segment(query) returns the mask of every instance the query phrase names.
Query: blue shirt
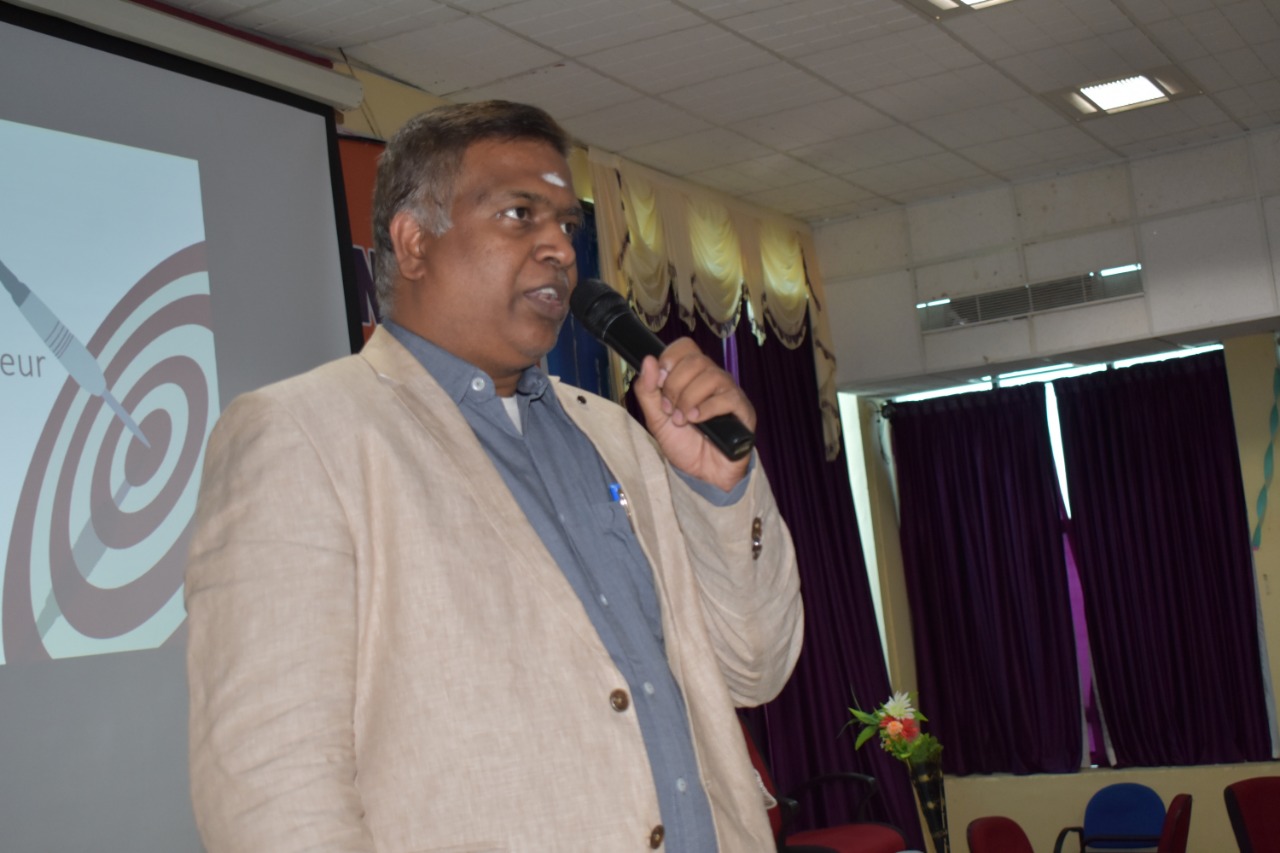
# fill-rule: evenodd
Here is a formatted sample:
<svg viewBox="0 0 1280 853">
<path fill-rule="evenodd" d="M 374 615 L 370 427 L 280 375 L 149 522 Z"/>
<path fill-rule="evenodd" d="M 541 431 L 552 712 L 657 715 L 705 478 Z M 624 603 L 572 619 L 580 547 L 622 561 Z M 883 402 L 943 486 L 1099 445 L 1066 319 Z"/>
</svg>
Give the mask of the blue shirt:
<svg viewBox="0 0 1280 853">
<path fill-rule="evenodd" d="M 616 484 L 593 445 L 564 412 L 544 373 L 535 366 L 524 371 L 514 396 L 523 430 L 516 428 L 489 376 L 483 371 L 389 321 L 387 328 L 421 363 L 456 403 L 529 521 L 575 591 L 602 642 L 628 684 L 656 786 L 667 850 L 677 853 L 713 853 L 717 848 L 710 806 L 701 783 L 684 700 L 666 659 L 660 610 L 651 568 L 631 527 L 625 503 L 616 499 Z M 700 494 L 723 506 L 737 500 L 745 490 L 746 479 L 731 493 L 685 478 Z"/>
</svg>

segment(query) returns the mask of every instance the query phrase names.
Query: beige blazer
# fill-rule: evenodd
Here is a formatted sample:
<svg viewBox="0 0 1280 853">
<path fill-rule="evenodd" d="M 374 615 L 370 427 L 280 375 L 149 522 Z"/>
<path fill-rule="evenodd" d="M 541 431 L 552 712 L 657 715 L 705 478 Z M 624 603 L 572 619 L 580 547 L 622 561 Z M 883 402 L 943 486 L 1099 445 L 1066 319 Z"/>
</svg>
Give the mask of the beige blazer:
<svg viewBox="0 0 1280 853">
<path fill-rule="evenodd" d="M 239 398 L 225 411 L 210 440 L 186 584 L 189 623 L 190 749 L 192 792 L 196 821 L 210 853 L 504 851 L 617 853 L 648 850 L 662 833 L 654 784 L 628 690 L 581 605 L 452 401 L 395 338 L 379 329 L 362 353 Z M 562 404 L 597 447 L 629 498 L 639 539 L 654 569 L 670 665 L 685 694 L 700 767 L 723 853 L 773 850 L 769 825 L 732 708 L 771 700 L 785 683 L 801 648 L 802 612 L 792 546 L 758 463 L 744 500 L 730 508 L 711 508 L 670 473 L 650 437 L 625 411 L 605 399 L 556 383 Z M 759 520 L 759 553 L 753 554 L 753 521 Z"/>
</svg>

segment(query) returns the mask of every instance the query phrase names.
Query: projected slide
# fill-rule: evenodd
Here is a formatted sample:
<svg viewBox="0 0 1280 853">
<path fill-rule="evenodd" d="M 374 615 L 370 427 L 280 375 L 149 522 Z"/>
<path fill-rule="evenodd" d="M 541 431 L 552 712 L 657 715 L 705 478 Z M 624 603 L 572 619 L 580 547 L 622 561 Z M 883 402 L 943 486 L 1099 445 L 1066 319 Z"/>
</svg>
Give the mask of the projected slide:
<svg viewBox="0 0 1280 853">
<path fill-rule="evenodd" d="M 0 120 L 0 386 L 0 664 L 157 648 L 183 623 L 182 576 L 207 434 L 219 413 L 199 165 L 191 159 Z"/>
</svg>

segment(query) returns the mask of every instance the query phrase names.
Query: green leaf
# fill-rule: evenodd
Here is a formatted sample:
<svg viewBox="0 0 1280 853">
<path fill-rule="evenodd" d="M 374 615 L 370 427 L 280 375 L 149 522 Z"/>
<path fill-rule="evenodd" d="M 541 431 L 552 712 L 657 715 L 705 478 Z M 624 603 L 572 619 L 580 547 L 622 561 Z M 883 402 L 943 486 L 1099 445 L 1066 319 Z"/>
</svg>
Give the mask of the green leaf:
<svg viewBox="0 0 1280 853">
<path fill-rule="evenodd" d="M 855 743 L 855 748 L 861 748 L 876 732 L 876 730 L 871 728 L 865 728 L 859 735 Z"/>
</svg>

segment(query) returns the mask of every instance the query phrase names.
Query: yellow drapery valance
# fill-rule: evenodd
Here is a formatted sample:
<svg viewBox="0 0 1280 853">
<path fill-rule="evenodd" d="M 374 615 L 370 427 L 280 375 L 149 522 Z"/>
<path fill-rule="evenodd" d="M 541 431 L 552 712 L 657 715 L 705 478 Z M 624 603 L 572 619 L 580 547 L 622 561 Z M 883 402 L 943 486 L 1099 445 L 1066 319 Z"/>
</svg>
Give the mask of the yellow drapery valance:
<svg viewBox="0 0 1280 853">
<path fill-rule="evenodd" d="M 815 364 L 826 457 L 833 460 L 839 454 L 841 435 L 835 385 L 835 361 L 824 306 L 824 294 L 808 226 L 634 164 L 593 148 L 587 153 L 594 191 L 602 278 L 630 300 L 652 328 L 662 327 L 672 286 L 680 318 L 691 328 L 695 313 L 722 337 L 731 334 L 738 323 L 744 302 L 750 303 L 754 334 L 762 341 L 769 330 L 784 344 L 794 349 L 810 339 Z M 615 387 L 625 388 L 624 368 L 614 358 Z"/>
</svg>

